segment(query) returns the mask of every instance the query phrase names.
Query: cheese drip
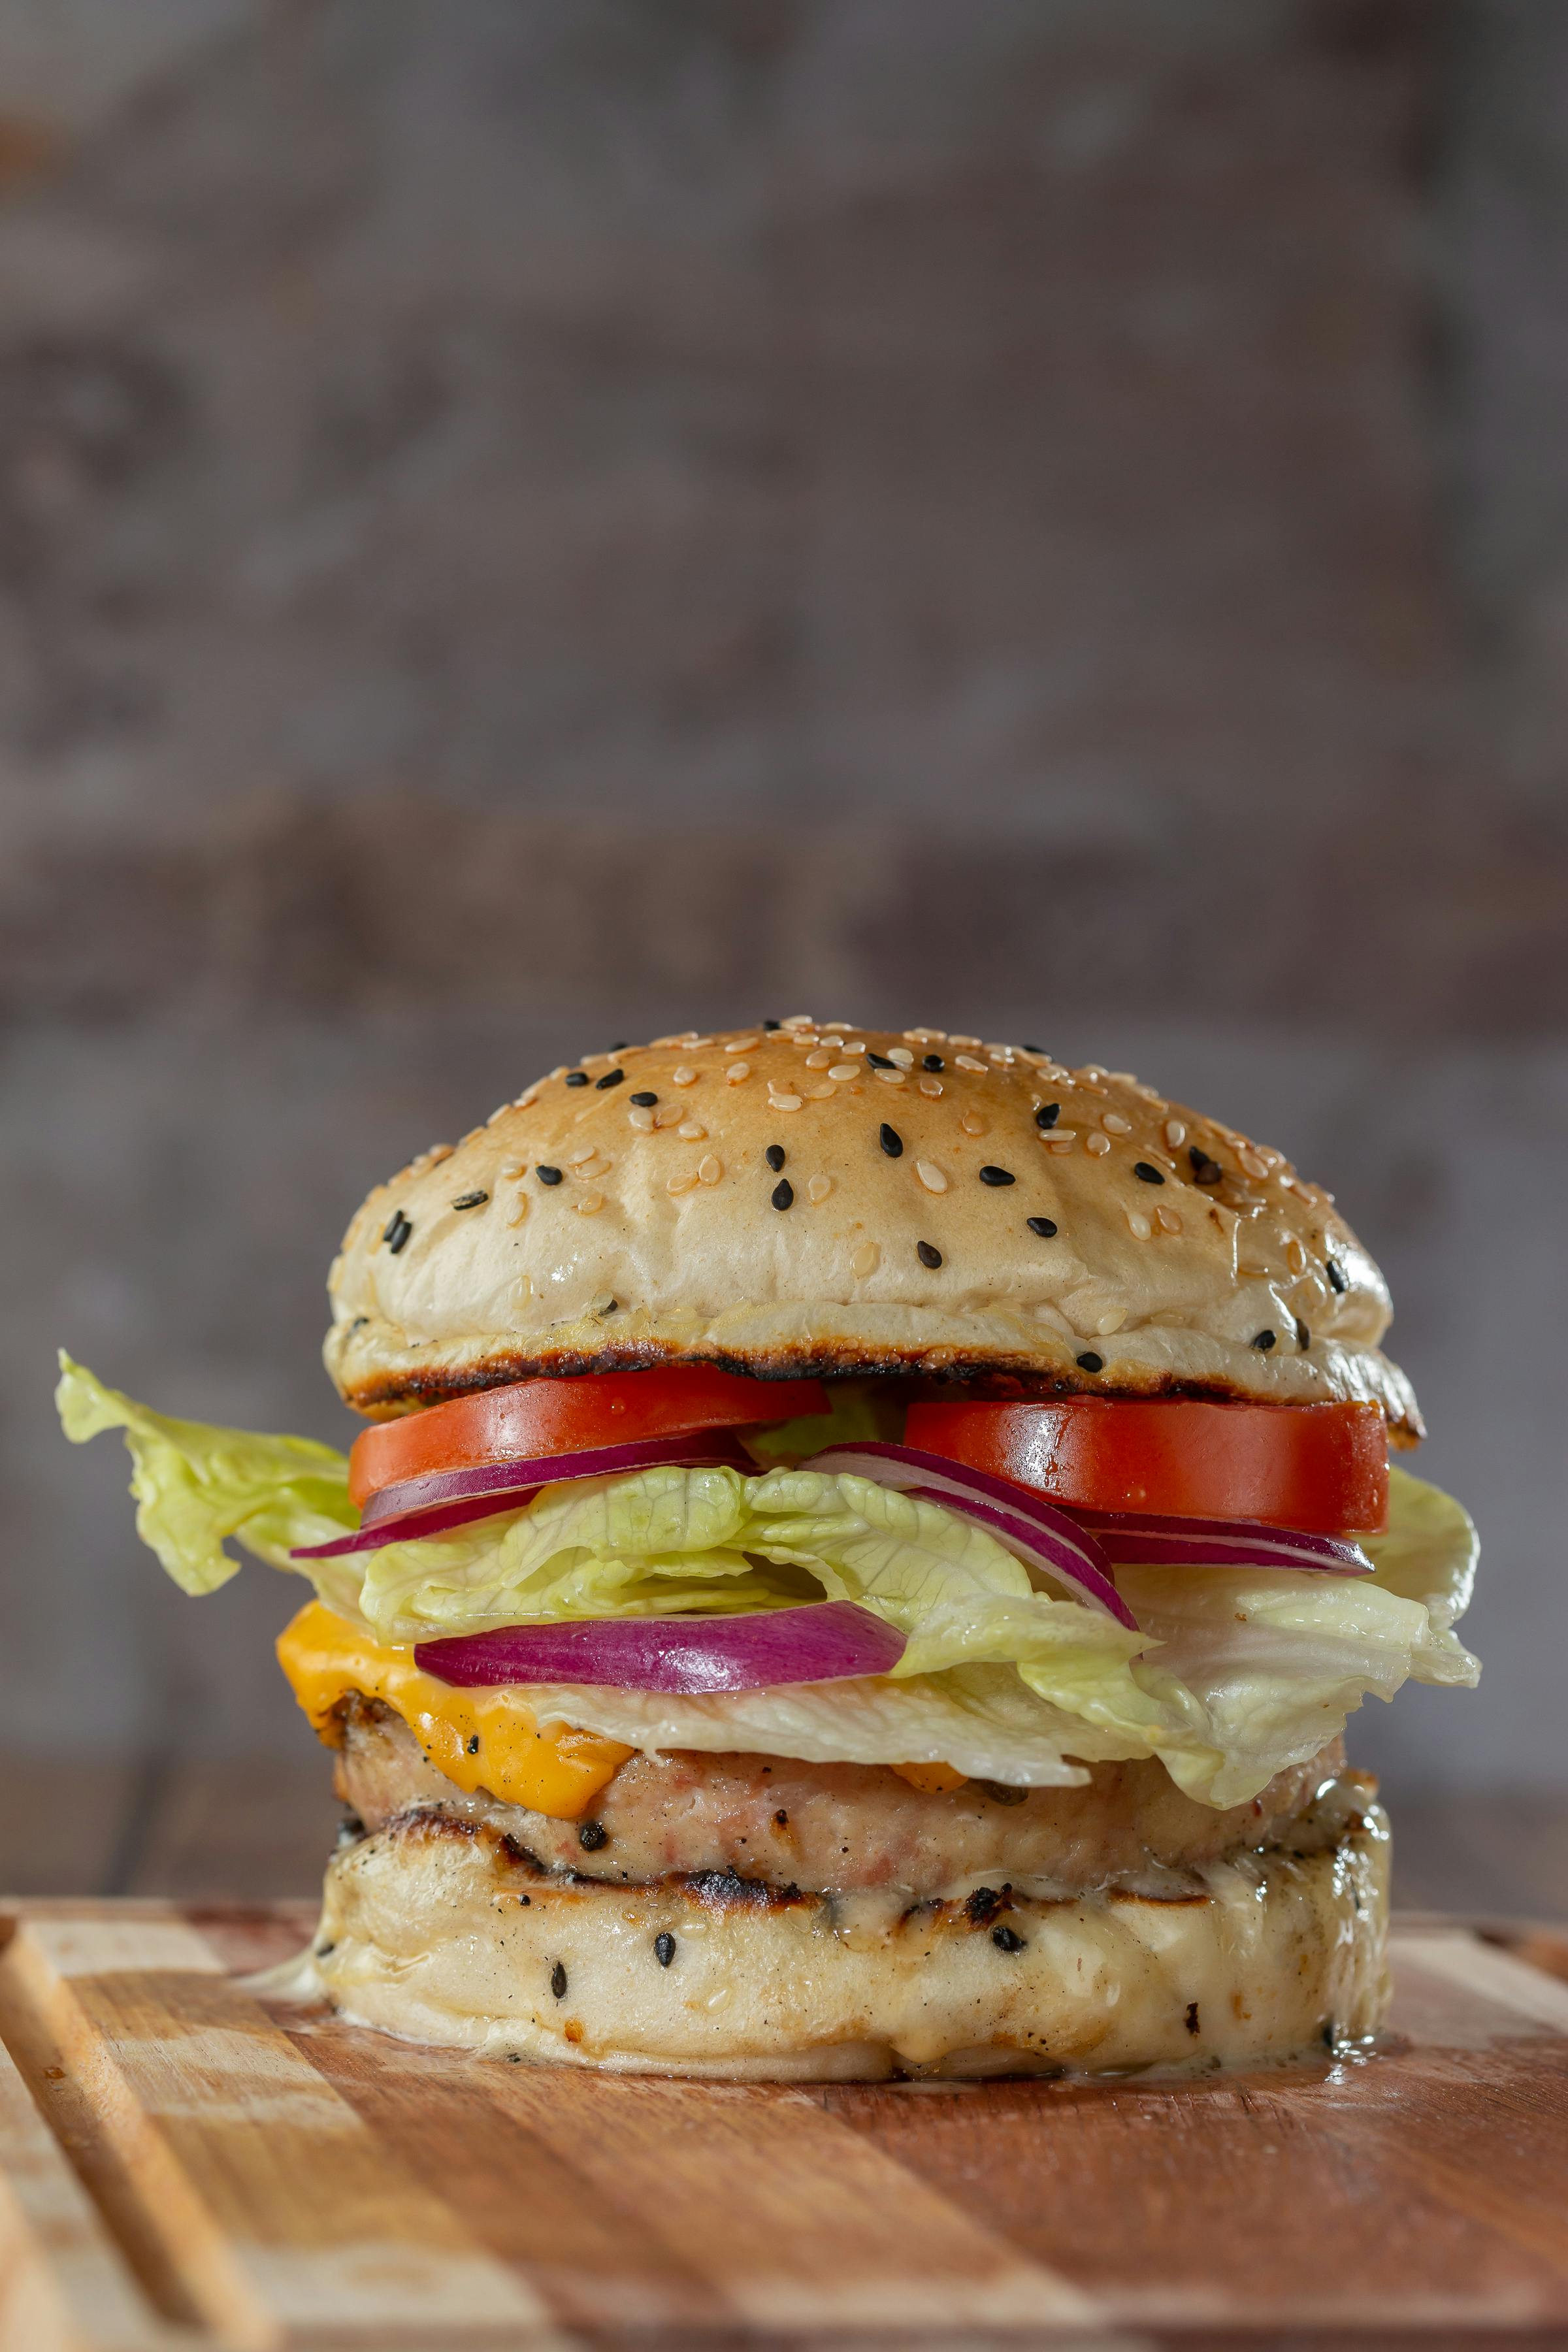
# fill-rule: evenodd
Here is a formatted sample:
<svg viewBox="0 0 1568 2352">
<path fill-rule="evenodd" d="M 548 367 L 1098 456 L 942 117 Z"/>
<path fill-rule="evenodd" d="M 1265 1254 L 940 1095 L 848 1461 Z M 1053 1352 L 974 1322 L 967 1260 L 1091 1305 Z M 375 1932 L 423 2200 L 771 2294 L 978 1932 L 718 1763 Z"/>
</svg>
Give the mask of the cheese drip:
<svg viewBox="0 0 1568 2352">
<path fill-rule="evenodd" d="M 555 1818 L 577 1819 L 634 1750 L 620 1743 L 556 1723 L 541 1727 L 517 1687 L 460 1688 L 419 1670 L 411 1650 L 382 1646 L 315 1601 L 299 1612 L 277 1641 L 278 1656 L 297 1700 L 324 1743 L 342 1745 L 342 1730 L 334 1710 L 350 1692 L 383 1701 L 403 1718 L 433 1766 L 466 1793 L 480 1791 Z"/>
</svg>

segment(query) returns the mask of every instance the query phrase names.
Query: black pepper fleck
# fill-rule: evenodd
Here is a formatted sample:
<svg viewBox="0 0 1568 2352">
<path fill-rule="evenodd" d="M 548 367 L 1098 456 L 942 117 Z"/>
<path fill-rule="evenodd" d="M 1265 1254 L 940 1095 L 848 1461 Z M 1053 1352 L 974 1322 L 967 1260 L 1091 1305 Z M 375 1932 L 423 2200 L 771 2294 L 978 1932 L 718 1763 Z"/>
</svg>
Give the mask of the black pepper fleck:
<svg viewBox="0 0 1568 2352">
<path fill-rule="evenodd" d="M 980 1180 L 983 1183 L 992 1187 L 1012 1185 L 1016 1180 L 1012 1172 L 994 1164 L 982 1165 L 978 1172 Z"/>
<path fill-rule="evenodd" d="M 973 1890 L 964 1901 L 964 1909 L 971 1925 L 984 1926 L 994 1916 L 1001 1905 L 1002 1895 L 994 1889 L 984 1886 Z"/>
<path fill-rule="evenodd" d="M 1250 1343 L 1253 1348 L 1264 1352 L 1272 1349 L 1277 1343 L 1277 1335 L 1273 1329 L 1263 1329 L 1255 1336 Z"/>
<path fill-rule="evenodd" d="M 590 1820 L 583 1822 L 578 1830 L 579 1844 L 584 1851 L 593 1852 L 598 1851 L 608 1843 L 608 1833 L 601 1822 Z"/>
<path fill-rule="evenodd" d="M 993 1944 L 999 1949 L 1008 1954 L 1016 1954 L 1026 1948 L 1026 1940 L 1008 1926 L 1001 1925 L 993 1928 L 991 1937 Z"/>
<path fill-rule="evenodd" d="M 879 1139 L 880 1148 L 886 1155 L 894 1158 L 901 1156 L 904 1148 L 901 1137 L 889 1124 L 884 1122 L 879 1129 Z"/>
<path fill-rule="evenodd" d="M 449 1206 L 455 1211 L 465 1211 L 483 1204 L 488 1202 L 489 1195 L 488 1192 L 480 1190 L 465 1194 L 453 1200 Z"/>
<path fill-rule="evenodd" d="M 314 1948 L 314 1956 L 318 1958 L 329 1957 L 337 1948 L 335 1940 L 331 1940 L 318 1945 Z"/>
<path fill-rule="evenodd" d="M 1047 1129 L 1055 1126 L 1059 1118 L 1060 1108 L 1059 1101 L 1039 1106 L 1035 1114 L 1035 1123 L 1043 1129 Z"/>
<path fill-rule="evenodd" d="M 1133 1163 L 1133 1172 L 1139 1180 L 1150 1184 L 1162 1185 L 1166 1181 L 1163 1173 L 1151 1163 L 1144 1160 L 1138 1160 Z"/>
<path fill-rule="evenodd" d="M 563 1181 L 563 1171 L 557 1167 L 545 1164 L 538 1164 L 535 1172 L 540 1181 L 547 1186 L 557 1186 Z"/>
<path fill-rule="evenodd" d="M 785 1211 L 793 1205 L 795 1196 L 793 1187 L 788 1179 L 782 1179 L 771 1194 L 771 1204 L 776 1211 Z"/>
<path fill-rule="evenodd" d="M 775 1813 L 773 1817 L 775 1824 L 781 1827 L 787 1825 L 789 1818 L 787 1810 L 780 1808 Z"/>
<path fill-rule="evenodd" d="M 1043 1238 L 1055 1237 L 1058 1230 L 1057 1223 L 1047 1216 L 1031 1216 L 1026 1221 L 1029 1230 Z"/>
<path fill-rule="evenodd" d="M 595 1082 L 596 1090 L 605 1090 L 616 1087 L 624 1082 L 626 1072 L 618 1067 L 606 1072 Z"/>
<path fill-rule="evenodd" d="M 934 1053 L 929 1053 L 922 1057 L 922 1067 L 929 1072 L 940 1071 L 945 1066 L 943 1057 Z"/>
<path fill-rule="evenodd" d="M 656 1937 L 654 1943 L 654 1953 L 660 1968 L 668 1969 L 673 1961 L 677 1947 L 674 1936 L 668 1931 L 661 1931 Z"/>
<path fill-rule="evenodd" d="M 890 1059 L 873 1051 L 868 1050 L 867 1059 L 871 1066 L 885 1069 L 890 1069 L 896 1066 Z"/>
<path fill-rule="evenodd" d="M 631 1104 L 639 1108 L 653 1108 L 658 1100 L 657 1093 L 647 1090 L 640 1090 L 628 1098 Z"/>
<path fill-rule="evenodd" d="M 1348 1287 L 1347 1279 L 1342 1269 L 1335 1259 L 1330 1257 L 1325 1260 L 1325 1266 L 1330 1283 L 1335 1293 L 1344 1293 Z"/>
<path fill-rule="evenodd" d="M 922 1265 L 931 1270 L 938 1268 L 943 1264 L 942 1255 L 935 1246 L 924 1241 L 919 1241 L 917 1244 L 917 1254 Z"/>
<path fill-rule="evenodd" d="M 1195 2000 L 1186 2005 L 1184 2015 L 1185 2029 L 1190 2035 L 1196 2036 L 1200 2033 L 1200 2019 L 1199 2003 Z"/>
<path fill-rule="evenodd" d="M 563 1964 L 558 1960 L 552 1967 L 549 1984 L 552 1994 L 557 2000 L 564 1998 L 568 1986 L 567 1972 Z"/>
<path fill-rule="evenodd" d="M 1075 1360 L 1079 1368 L 1092 1373 L 1097 1373 L 1103 1369 L 1103 1358 L 1093 1350 L 1078 1355 Z"/>
<path fill-rule="evenodd" d="M 589 1082 L 587 1072 L 581 1070 L 572 1070 L 565 1075 L 564 1083 L 568 1087 L 583 1087 L 587 1086 Z"/>
<path fill-rule="evenodd" d="M 471 1736 L 467 1743 L 467 1751 L 470 1756 L 479 1754 L 480 1741 L 478 1734 Z"/>
<path fill-rule="evenodd" d="M 784 1147 L 776 1143 L 767 1147 L 764 1155 L 767 1166 L 775 1172 L 781 1171 L 784 1165 L 786 1156 Z"/>
</svg>

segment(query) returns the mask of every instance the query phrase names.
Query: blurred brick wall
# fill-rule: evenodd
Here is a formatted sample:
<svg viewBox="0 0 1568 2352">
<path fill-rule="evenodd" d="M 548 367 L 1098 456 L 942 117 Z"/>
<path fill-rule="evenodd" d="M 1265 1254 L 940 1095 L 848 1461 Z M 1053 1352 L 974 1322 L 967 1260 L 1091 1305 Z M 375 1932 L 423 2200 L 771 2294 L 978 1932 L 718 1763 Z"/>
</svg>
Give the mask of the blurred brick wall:
<svg viewBox="0 0 1568 2352">
<path fill-rule="evenodd" d="M 46 1740 L 66 1690 L 88 1689 L 100 1741 L 247 1745 L 292 1736 L 261 1638 L 292 1595 L 258 1570 L 198 1609 L 167 1592 L 126 1533 L 119 1459 L 66 1455 L 40 1402 L 54 1339 L 174 1408 L 331 1433 L 341 1420 L 315 1365 L 324 1263 L 358 1194 L 414 1147 L 467 1126 L 537 1068 L 618 1034 L 806 1006 L 1016 1033 L 1135 1066 L 1281 1143 L 1332 1184 L 1396 1282 L 1397 1339 L 1436 1425 L 1431 1465 L 1473 1495 L 1494 1536 L 1483 1698 L 1405 1701 L 1363 1741 L 1400 1770 L 1459 1780 L 1563 1773 L 1550 1634 L 1568 1640 L 1552 1532 L 1563 1518 L 1560 1182 L 1568 1128 L 1568 834 L 1558 761 L 1568 496 L 1552 404 L 1568 361 L 1558 253 L 1568 228 L 1568 26 L 1547 0 L 1448 8 L 1370 0 L 0 0 L 0 1205 L 7 1343 L 0 1366 L 6 1539 L 0 1696 L 16 1735 Z"/>
</svg>

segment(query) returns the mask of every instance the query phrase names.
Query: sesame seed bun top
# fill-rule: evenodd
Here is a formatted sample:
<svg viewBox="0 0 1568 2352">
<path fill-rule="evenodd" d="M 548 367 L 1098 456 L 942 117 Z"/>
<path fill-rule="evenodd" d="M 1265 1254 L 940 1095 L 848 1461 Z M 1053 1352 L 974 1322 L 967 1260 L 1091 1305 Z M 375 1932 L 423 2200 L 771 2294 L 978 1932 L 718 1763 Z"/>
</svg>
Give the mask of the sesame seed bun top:
<svg viewBox="0 0 1568 2352">
<path fill-rule="evenodd" d="M 885 1373 L 1024 1376 L 1049 1392 L 1199 1395 L 1282 1402 L 1375 1400 L 1398 1433 L 1422 1433 L 1411 1387 L 1378 1348 L 1392 1311 L 1382 1275 L 1323 1193 L 1275 1152 L 1116 1072 L 1065 1068 L 1043 1052 L 918 1029 L 888 1033 L 798 1017 L 779 1026 L 675 1037 L 591 1056 L 535 1084 L 454 1147 L 436 1147 L 370 1195 L 352 1223 L 329 1280 L 334 1315 L 325 1361 L 345 1401 L 374 1417 L 536 1373 L 580 1373 L 688 1360 L 768 1376 Z"/>
</svg>

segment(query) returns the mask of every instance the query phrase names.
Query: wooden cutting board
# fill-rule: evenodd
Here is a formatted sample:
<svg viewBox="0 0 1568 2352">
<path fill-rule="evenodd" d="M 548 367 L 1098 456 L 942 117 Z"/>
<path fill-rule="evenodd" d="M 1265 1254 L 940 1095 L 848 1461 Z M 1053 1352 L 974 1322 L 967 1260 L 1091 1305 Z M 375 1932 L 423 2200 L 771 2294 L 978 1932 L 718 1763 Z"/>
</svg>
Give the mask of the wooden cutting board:
<svg viewBox="0 0 1568 2352">
<path fill-rule="evenodd" d="M 0 1918 L 0 2352 L 146 2352 L 213 2347 L 620 2352 L 823 2352 L 909 2346 L 958 2352 L 1043 2340 L 1059 2347 L 1413 2347 L 1568 2343 L 1568 1944 L 1415 1920 L 1396 1933 L 1397 2011 L 1388 2050 L 1373 2059 L 1188 2082 L 1024 2082 L 970 2086 L 733 2087 L 554 2073 L 418 2049 L 258 2000 L 236 1979 L 299 1948 L 313 1923 L 310 1910 L 56 1901 L 10 1905 Z"/>
</svg>

